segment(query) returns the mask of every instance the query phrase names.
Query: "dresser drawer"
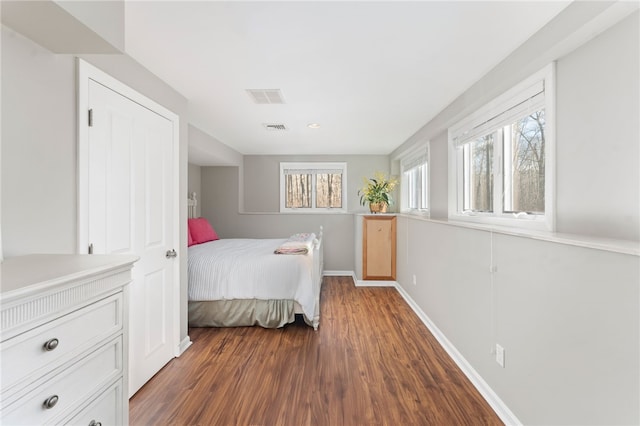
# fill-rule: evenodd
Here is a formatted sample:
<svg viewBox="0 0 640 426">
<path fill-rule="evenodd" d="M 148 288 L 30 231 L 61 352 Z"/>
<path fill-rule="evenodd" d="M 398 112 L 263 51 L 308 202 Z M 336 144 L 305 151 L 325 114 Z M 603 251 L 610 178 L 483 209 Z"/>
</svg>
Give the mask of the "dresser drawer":
<svg viewBox="0 0 640 426">
<path fill-rule="evenodd" d="M 122 356 L 123 352 L 122 343 L 122 335 L 81 359 L 35 389 L 16 402 L 2 409 L 1 424 L 12 425 L 40 425 L 54 423 L 71 414 L 72 410 L 89 400 L 91 396 L 97 392 L 108 383 L 115 380 L 122 375 Z M 58 401 L 50 408 L 46 408 L 46 402 L 55 397 Z"/>
<path fill-rule="evenodd" d="M 35 379 L 58 367 L 65 361 L 120 330 L 122 325 L 123 294 L 118 294 L 94 303 L 51 322 L 3 342 L 1 346 L 1 377 L 4 400 L 8 389 L 12 393 L 31 383 L 30 376 Z"/>
<path fill-rule="evenodd" d="M 70 420 L 63 422 L 67 425 L 76 426 L 84 426 L 101 424 L 103 426 L 123 425 L 125 422 L 123 416 L 124 411 L 122 406 L 123 396 L 123 381 L 121 379 L 100 394 L 93 400 L 89 402 L 87 406 L 83 408 L 81 412 L 75 415 Z"/>
</svg>

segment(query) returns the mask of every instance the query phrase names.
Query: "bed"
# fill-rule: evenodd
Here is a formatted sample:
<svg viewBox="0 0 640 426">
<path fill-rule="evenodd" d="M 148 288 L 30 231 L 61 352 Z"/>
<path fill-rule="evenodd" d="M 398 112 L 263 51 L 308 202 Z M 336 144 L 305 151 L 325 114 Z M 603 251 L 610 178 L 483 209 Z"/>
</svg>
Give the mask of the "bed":
<svg viewBox="0 0 640 426">
<path fill-rule="evenodd" d="M 301 314 L 307 324 L 318 330 L 320 317 L 320 292 L 322 280 L 322 228 L 316 233 L 301 233 L 278 239 L 220 239 L 205 219 L 196 217 L 197 194 L 191 193 L 189 197 L 188 304 L 189 327 L 225 327 L 257 325 L 268 328 L 278 328 L 295 321 L 295 314 Z M 201 228 L 205 228 L 204 237 Z"/>
</svg>

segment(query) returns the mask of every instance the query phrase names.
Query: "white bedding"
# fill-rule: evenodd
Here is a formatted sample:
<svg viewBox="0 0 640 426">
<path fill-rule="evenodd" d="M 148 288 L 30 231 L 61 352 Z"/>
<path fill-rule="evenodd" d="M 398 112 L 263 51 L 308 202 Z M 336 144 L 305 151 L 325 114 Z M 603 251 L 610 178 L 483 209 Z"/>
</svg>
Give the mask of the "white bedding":
<svg viewBox="0 0 640 426">
<path fill-rule="evenodd" d="M 316 302 L 313 275 L 312 255 L 282 255 L 274 254 L 274 250 L 286 240 L 283 239 L 222 239 L 189 247 L 188 264 L 189 283 L 188 290 L 189 301 L 248 299 L 273 300 L 295 300 L 302 308 L 304 314 L 310 320 L 314 319 Z"/>
</svg>

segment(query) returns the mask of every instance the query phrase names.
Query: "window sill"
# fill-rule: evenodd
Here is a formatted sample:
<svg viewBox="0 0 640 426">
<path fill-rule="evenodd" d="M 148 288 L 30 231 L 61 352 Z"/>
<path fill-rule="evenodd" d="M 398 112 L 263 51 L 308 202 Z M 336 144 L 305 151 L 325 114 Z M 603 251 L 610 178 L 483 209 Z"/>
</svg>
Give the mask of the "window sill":
<svg viewBox="0 0 640 426">
<path fill-rule="evenodd" d="M 279 213 L 284 214 L 340 214 L 349 213 L 343 209 L 339 209 L 290 209 L 280 210 Z"/>
<path fill-rule="evenodd" d="M 408 210 L 404 211 L 402 211 L 401 214 L 414 217 L 424 218 L 429 219 L 430 217 L 430 212 L 428 211 Z"/>
<path fill-rule="evenodd" d="M 475 213 L 465 214 L 456 213 L 450 215 L 448 221 L 454 222 L 468 223 L 488 227 L 492 227 L 496 226 L 516 230 L 521 230 L 526 232 L 531 231 L 552 232 L 553 226 L 550 224 L 545 216 L 527 215 L 518 217 L 509 215 L 499 216 L 492 214 Z"/>
<path fill-rule="evenodd" d="M 605 251 L 631 255 L 640 257 L 640 242 L 626 240 L 612 239 L 573 234 L 568 234 L 546 231 L 526 229 L 486 224 L 482 224 L 475 222 L 468 222 L 449 219 L 434 219 L 401 213 L 397 215 L 411 219 L 425 221 L 433 223 L 496 233 L 501 234 L 533 239 Z"/>
<path fill-rule="evenodd" d="M 353 214 L 353 212 L 342 210 L 331 209 L 326 211 L 286 211 L 282 212 L 278 211 L 267 211 L 263 212 L 251 211 L 241 211 L 237 214 L 244 215 L 306 215 L 346 215 Z"/>
</svg>

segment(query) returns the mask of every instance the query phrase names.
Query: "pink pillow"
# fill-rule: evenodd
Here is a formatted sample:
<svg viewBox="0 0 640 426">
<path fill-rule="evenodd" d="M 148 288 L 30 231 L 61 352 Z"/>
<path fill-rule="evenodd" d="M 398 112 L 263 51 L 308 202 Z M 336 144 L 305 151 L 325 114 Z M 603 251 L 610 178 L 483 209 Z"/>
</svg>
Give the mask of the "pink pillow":
<svg viewBox="0 0 640 426">
<path fill-rule="evenodd" d="M 188 226 L 188 247 L 189 247 L 195 244 L 195 243 L 192 238 L 190 230 Z"/>
<path fill-rule="evenodd" d="M 189 219 L 189 228 L 190 234 L 194 244 L 198 244 L 219 239 L 218 235 L 208 222 L 206 218 L 199 218 Z"/>
</svg>

